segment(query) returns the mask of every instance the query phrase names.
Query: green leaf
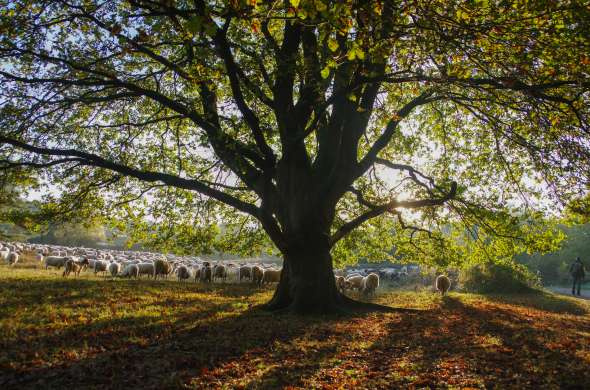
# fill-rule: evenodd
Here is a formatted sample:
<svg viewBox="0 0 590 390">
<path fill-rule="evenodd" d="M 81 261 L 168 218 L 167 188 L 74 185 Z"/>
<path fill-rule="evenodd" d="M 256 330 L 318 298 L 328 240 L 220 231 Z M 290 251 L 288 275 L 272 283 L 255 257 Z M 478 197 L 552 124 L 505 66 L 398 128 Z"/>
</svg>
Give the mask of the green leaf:
<svg viewBox="0 0 590 390">
<path fill-rule="evenodd" d="M 333 52 L 337 51 L 339 47 L 338 43 L 335 39 L 331 38 L 328 41 L 328 45 L 329 49 Z"/>
<path fill-rule="evenodd" d="M 200 32 L 202 25 L 202 18 L 199 16 L 195 16 L 191 18 L 190 18 L 187 24 L 187 28 L 190 32 L 194 34 Z"/>
<path fill-rule="evenodd" d="M 326 11 L 327 9 L 327 5 L 321 0 L 317 0 L 313 3 L 315 4 L 315 9 L 320 12 Z"/>
<path fill-rule="evenodd" d="M 321 77 L 324 79 L 328 78 L 330 73 L 330 69 L 328 65 L 321 70 Z"/>
<path fill-rule="evenodd" d="M 364 60 L 365 58 L 365 54 L 363 50 L 357 47 L 356 50 L 355 48 L 357 58 L 361 59 L 359 60 Z"/>
</svg>

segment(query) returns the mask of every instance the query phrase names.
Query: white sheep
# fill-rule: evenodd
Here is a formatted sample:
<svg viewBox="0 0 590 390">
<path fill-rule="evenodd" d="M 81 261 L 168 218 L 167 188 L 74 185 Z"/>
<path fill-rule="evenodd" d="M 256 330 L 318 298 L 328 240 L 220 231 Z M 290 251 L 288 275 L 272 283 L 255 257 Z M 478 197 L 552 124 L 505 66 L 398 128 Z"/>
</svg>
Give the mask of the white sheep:
<svg viewBox="0 0 590 390">
<path fill-rule="evenodd" d="M 55 267 L 58 269 L 65 265 L 65 263 L 68 258 L 59 256 L 48 256 L 44 258 L 45 265 L 45 269 L 47 269 L 50 267 Z"/>
<path fill-rule="evenodd" d="M 19 258 L 19 254 L 16 252 L 10 252 L 7 258 L 9 265 L 13 266 L 18 262 Z"/>
<path fill-rule="evenodd" d="M 98 260 L 94 262 L 94 273 L 96 274 L 99 272 L 106 272 L 108 267 L 108 263 L 106 261 Z"/>
<path fill-rule="evenodd" d="M 76 257 L 70 256 L 65 263 L 65 267 L 64 271 L 62 275 L 63 277 L 67 277 L 71 272 L 73 272 L 75 276 L 79 276 L 80 272 L 81 271 L 83 266 L 87 265 L 88 261 L 85 257 L 81 262 L 80 262 L 74 259 L 79 259 Z"/>
<path fill-rule="evenodd" d="M 440 275 L 436 278 L 435 282 L 435 286 L 436 290 L 440 292 L 443 297 L 447 291 L 448 292 L 450 288 L 451 284 L 451 283 L 448 277 L 444 275 Z"/>
<path fill-rule="evenodd" d="M 374 294 L 376 289 L 379 285 L 379 275 L 375 273 L 370 273 L 370 274 L 363 278 L 363 283 L 362 290 L 363 294 L 367 295 Z"/>
<path fill-rule="evenodd" d="M 257 285 L 262 285 L 263 280 L 264 270 L 262 267 L 256 265 L 251 268 L 251 278 L 253 283 Z"/>
<path fill-rule="evenodd" d="M 108 270 L 112 277 L 114 277 L 119 273 L 121 272 L 121 264 L 116 262 L 111 262 L 108 267 Z"/>
<path fill-rule="evenodd" d="M 88 258 L 88 268 L 93 269 L 94 269 L 95 264 L 98 260 L 95 258 Z"/>
<path fill-rule="evenodd" d="M 362 289 L 364 277 L 361 275 L 352 275 L 354 276 L 350 276 L 345 280 L 345 284 L 348 289 L 355 289 L 360 291 Z"/>
<path fill-rule="evenodd" d="M 154 266 L 154 278 L 156 279 L 159 275 L 165 278 L 169 277 L 168 276 L 172 271 L 172 264 L 165 260 L 163 260 L 159 259 L 155 261 Z"/>
<path fill-rule="evenodd" d="M 123 277 L 131 277 L 138 278 L 139 276 L 139 269 L 137 264 L 128 264 L 124 269 L 121 275 Z"/>
<path fill-rule="evenodd" d="M 9 249 L 6 248 L 2 248 L 4 249 L 0 250 L 0 257 L 3 261 L 8 262 L 8 257 L 10 254 L 11 253 Z"/>
<path fill-rule="evenodd" d="M 149 262 L 142 262 L 138 264 L 137 263 L 138 268 L 139 276 L 144 275 L 153 276 L 155 272 L 155 267 L 153 263 Z"/>
</svg>

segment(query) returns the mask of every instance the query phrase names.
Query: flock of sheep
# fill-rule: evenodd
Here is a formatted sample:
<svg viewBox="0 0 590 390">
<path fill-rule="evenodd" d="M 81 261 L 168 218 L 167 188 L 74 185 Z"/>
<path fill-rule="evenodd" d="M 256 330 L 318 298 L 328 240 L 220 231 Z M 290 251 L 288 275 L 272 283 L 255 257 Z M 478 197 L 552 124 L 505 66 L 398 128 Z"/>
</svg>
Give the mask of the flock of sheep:
<svg viewBox="0 0 590 390">
<path fill-rule="evenodd" d="M 175 275 L 178 281 L 190 281 L 207 283 L 216 282 L 229 282 L 240 283 L 247 280 L 258 286 L 279 282 L 282 270 L 273 265 L 256 262 L 227 263 L 204 261 L 197 257 L 184 257 L 147 252 L 106 250 L 38 244 L 8 243 L 0 243 L 0 258 L 10 265 L 17 264 L 21 253 L 27 252 L 35 254 L 37 261 L 47 268 L 65 268 L 61 276 L 66 277 L 70 275 L 79 276 L 81 271 L 86 270 L 99 274 L 125 278 L 139 278 L 143 276 L 154 278 L 167 278 L 171 275 Z M 408 274 L 405 266 L 402 271 L 386 270 L 351 270 L 347 272 L 335 270 L 336 287 L 342 292 L 355 290 L 367 296 L 373 294 L 379 286 L 380 278 L 391 280 Z M 442 274 L 435 280 L 435 288 L 444 295 L 450 289 L 450 280 Z"/>
<path fill-rule="evenodd" d="M 21 247 L 17 244 L 7 243 L 0 243 L 0 259 L 10 265 L 14 265 L 14 264 L 18 263 L 20 256 L 20 252 L 22 251 Z"/>
<path fill-rule="evenodd" d="M 86 270 L 102 275 L 108 275 L 112 277 L 137 278 L 144 276 L 155 278 L 167 278 L 174 274 L 179 281 L 191 280 L 205 282 L 240 282 L 247 280 L 259 285 L 267 283 L 277 283 L 280 279 L 281 270 L 272 265 L 259 263 L 212 263 L 208 261 L 204 261 L 197 257 L 183 257 L 171 255 L 164 255 L 150 252 L 102 250 L 85 248 L 79 248 L 50 245 L 14 243 L 0 243 L 0 254 L 6 263 L 13 265 L 17 263 L 20 254 L 25 252 L 34 253 L 38 262 L 46 268 L 64 269 L 62 276 L 66 277 L 70 275 L 79 276 L 81 271 Z"/>
</svg>

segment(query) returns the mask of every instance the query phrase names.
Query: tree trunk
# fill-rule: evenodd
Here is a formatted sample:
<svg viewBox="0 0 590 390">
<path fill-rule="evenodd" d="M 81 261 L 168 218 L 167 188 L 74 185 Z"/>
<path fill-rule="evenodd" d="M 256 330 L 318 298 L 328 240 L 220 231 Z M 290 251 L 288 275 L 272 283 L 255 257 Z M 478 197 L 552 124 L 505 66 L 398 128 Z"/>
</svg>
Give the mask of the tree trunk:
<svg viewBox="0 0 590 390">
<path fill-rule="evenodd" d="M 326 239 L 319 234 L 313 237 L 306 233 L 306 240 L 300 240 L 294 244 L 290 245 L 284 256 L 283 270 L 280 281 L 273 297 L 265 307 L 270 310 L 285 310 L 305 314 L 319 314 L 340 311 L 345 300 L 336 288 L 329 246 Z"/>
</svg>

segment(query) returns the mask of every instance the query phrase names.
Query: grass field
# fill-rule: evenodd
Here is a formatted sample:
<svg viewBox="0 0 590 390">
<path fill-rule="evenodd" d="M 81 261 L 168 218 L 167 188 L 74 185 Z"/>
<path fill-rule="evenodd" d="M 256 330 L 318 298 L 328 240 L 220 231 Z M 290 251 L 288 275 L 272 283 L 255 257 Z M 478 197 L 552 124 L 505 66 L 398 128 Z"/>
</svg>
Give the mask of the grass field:
<svg viewBox="0 0 590 390">
<path fill-rule="evenodd" d="M 229 388 L 375 389 L 436 387 L 445 388 L 590 388 L 590 302 L 546 293 L 512 296 L 483 296 L 453 293 L 444 299 L 431 293 L 383 292 L 375 300 L 380 303 L 414 310 L 343 317 L 297 317 L 289 315 L 273 316 L 256 308 L 269 298 L 273 290 L 253 288 L 247 285 L 203 285 L 173 281 L 125 280 L 96 277 L 86 273 L 79 278 L 62 279 L 60 271 L 35 268 L 34 264 L 26 263 L 16 267 L 0 266 L 0 389 L 51 388 L 154 388 Z"/>
</svg>

